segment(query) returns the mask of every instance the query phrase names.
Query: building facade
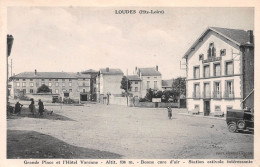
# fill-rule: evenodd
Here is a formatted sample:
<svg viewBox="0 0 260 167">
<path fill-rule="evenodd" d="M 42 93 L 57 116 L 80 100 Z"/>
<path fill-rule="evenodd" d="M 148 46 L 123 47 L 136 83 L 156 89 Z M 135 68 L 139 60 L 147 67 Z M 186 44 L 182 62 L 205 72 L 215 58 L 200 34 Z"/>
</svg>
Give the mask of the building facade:
<svg viewBox="0 0 260 167">
<path fill-rule="evenodd" d="M 140 88 L 141 92 L 141 96 L 142 98 L 146 96 L 147 92 L 148 89 L 157 90 L 162 90 L 162 76 L 160 72 L 158 70 L 158 66 L 154 67 L 156 68 L 140 68 L 136 67 L 135 70 L 136 75 L 141 79 L 141 86 Z"/>
<path fill-rule="evenodd" d="M 132 97 L 141 97 L 141 86 L 142 82 L 138 75 L 128 75 L 127 78 L 130 82 L 131 84 L 131 88 L 129 92 L 130 93 L 134 96 Z"/>
<path fill-rule="evenodd" d="M 121 80 L 122 80 L 124 74 L 123 73 L 121 70 L 122 69 L 111 69 L 107 67 L 107 68 L 100 69 L 100 70 L 97 75 L 96 82 L 97 89 L 96 87 L 97 93 L 97 101 L 101 103 L 105 103 L 109 100 L 109 96 L 113 95 L 114 96 L 122 94 L 121 84 Z"/>
<path fill-rule="evenodd" d="M 214 27 L 210 27 L 201 35 L 185 54 L 183 58 L 186 58 L 186 89 L 187 109 L 190 111 L 198 111 L 205 116 L 210 115 L 226 114 L 227 109 L 233 108 L 234 109 L 241 109 L 245 107 L 249 107 L 253 108 L 253 104 L 254 74 L 254 50 L 253 35 L 252 31 L 239 30 Z"/>
<path fill-rule="evenodd" d="M 172 90 L 173 89 L 172 85 L 173 87 L 173 79 L 169 79 L 171 80 L 162 80 L 162 89 L 163 91 L 168 90 Z"/>
<path fill-rule="evenodd" d="M 54 99 L 58 99 L 62 100 L 68 98 L 77 100 L 82 101 L 89 101 L 90 99 L 90 82 L 91 76 L 87 74 L 78 73 L 56 72 L 37 72 L 35 69 L 35 72 L 24 72 L 17 75 L 14 75 L 11 79 L 13 83 L 13 97 L 15 98 L 21 95 L 29 95 L 38 94 L 37 90 L 41 85 L 45 85 L 49 87 L 50 91 L 50 93 L 49 93 Z"/>
</svg>

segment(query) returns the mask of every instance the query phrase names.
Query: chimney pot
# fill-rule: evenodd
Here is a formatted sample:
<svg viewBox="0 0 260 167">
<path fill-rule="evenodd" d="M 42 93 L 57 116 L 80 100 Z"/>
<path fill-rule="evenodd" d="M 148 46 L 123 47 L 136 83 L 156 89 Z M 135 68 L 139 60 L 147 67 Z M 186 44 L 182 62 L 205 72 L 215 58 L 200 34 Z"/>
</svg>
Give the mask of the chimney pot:
<svg viewBox="0 0 260 167">
<path fill-rule="evenodd" d="M 35 68 L 35 75 L 37 75 L 37 70 Z"/>
<path fill-rule="evenodd" d="M 156 65 L 156 71 L 158 71 L 158 65 Z"/>
</svg>

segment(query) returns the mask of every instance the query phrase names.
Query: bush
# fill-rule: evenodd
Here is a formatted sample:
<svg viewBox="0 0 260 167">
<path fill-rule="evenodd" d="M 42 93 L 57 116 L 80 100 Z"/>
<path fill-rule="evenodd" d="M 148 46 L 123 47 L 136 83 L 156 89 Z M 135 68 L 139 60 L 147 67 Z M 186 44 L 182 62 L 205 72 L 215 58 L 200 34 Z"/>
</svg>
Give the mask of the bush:
<svg viewBox="0 0 260 167">
<path fill-rule="evenodd" d="M 139 102 L 149 102 L 149 100 L 145 98 L 141 98 L 140 97 Z"/>
<path fill-rule="evenodd" d="M 44 84 L 37 89 L 37 93 L 46 93 L 50 92 L 50 90 L 48 86 Z"/>
<path fill-rule="evenodd" d="M 23 94 L 18 97 L 20 100 L 29 101 L 31 100 L 29 99 L 32 99 L 27 96 Z"/>
</svg>

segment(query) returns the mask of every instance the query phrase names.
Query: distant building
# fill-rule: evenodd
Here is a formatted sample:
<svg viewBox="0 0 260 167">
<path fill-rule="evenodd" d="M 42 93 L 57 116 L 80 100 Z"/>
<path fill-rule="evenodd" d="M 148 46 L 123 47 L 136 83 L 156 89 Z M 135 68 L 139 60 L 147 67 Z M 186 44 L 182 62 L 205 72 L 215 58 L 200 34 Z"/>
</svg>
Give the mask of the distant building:
<svg viewBox="0 0 260 167">
<path fill-rule="evenodd" d="M 142 82 L 138 75 L 129 75 L 128 74 L 127 79 L 130 81 L 131 85 L 130 93 L 133 94 L 134 97 L 141 97 L 141 86 Z"/>
<path fill-rule="evenodd" d="M 142 82 L 141 83 L 141 96 L 142 98 L 146 96 L 147 92 L 148 89 L 157 90 L 162 90 L 162 76 L 160 72 L 158 70 L 158 66 L 150 68 L 140 68 L 136 67 L 135 71 L 136 75 L 138 75 Z"/>
<path fill-rule="evenodd" d="M 103 103 L 105 103 L 111 94 L 112 95 L 117 95 L 122 94 L 121 83 L 121 81 L 123 77 L 123 71 L 122 73 L 121 69 L 113 69 L 106 67 L 108 68 L 103 68 L 98 72 L 96 80 L 97 92 L 97 101 Z"/>
<path fill-rule="evenodd" d="M 171 80 L 162 80 L 162 88 L 163 92 L 165 90 L 172 90 L 173 80 L 174 79 L 169 79 Z"/>
<path fill-rule="evenodd" d="M 227 109 L 233 108 L 234 109 L 241 109 L 245 107 L 254 108 L 254 97 L 253 93 L 254 89 L 254 48 L 253 31 L 248 31 L 215 27 L 211 27 L 206 29 L 186 53 L 183 58 L 185 58 L 187 65 L 186 77 L 187 85 L 186 93 L 187 103 L 187 107 L 189 111 L 196 110 L 205 115 L 217 115 L 220 113 L 226 114 Z"/>
<path fill-rule="evenodd" d="M 81 72 L 82 74 L 86 74 L 90 75 L 91 79 L 90 77 L 90 97 L 91 101 L 95 101 L 97 100 L 97 96 L 96 91 L 97 93 L 96 88 L 96 78 L 98 74 L 98 71 L 92 70 L 94 69 L 91 69 Z"/>
<path fill-rule="evenodd" d="M 13 87 L 14 97 L 16 97 L 22 94 L 24 95 L 37 94 L 37 90 L 40 86 L 44 84 L 48 86 L 52 92 L 48 93 L 53 96 L 54 99 L 62 99 L 62 100 L 67 98 L 74 99 L 81 101 L 89 101 L 90 99 L 90 90 L 92 89 L 90 84 L 91 76 L 88 74 L 77 73 L 59 72 L 37 72 L 35 69 L 35 72 L 25 72 L 15 75 L 11 78 L 13 82 Z"/>
</svg>

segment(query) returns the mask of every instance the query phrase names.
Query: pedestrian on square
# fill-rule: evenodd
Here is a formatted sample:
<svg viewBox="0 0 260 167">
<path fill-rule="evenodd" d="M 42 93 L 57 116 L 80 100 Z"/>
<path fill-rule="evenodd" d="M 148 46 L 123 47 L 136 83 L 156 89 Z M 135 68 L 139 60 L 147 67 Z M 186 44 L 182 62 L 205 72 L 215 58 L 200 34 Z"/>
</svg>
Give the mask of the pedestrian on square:
<svg viewBox="0 0 260 167">
<path fill-rule="evenodd" d="M 32 98 L 33 99 L 29 99 L 31 100 L 31 104 L 29 106 L 30 112 L 34 115 L 36 111 L 35 104 L 34 103 L 34 99 Z"/>
<path fill-rule="evenodd" d="M 20 101 L 17 101 L 16 105 L 15 103 L 15 114 L 19 114 L 20 116 L 21 112 L 21 109 L 23 105 L 18 102 Z"/>
<path fill-rule="evenodd" d="M 41 100 L 40 98 L 38 103 L 39 107 L 39 111 L 40 115 L 43 115 L 44 110 L 44 106 L 42 101 Z"/>
<path fill-rule="evenodd" d="M 172 111 L 171 107 L 167 107 L 168 111 L 168 118 L 171 119 L 172 117 Z"/>
</svg>

